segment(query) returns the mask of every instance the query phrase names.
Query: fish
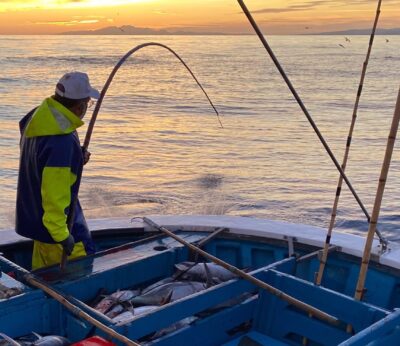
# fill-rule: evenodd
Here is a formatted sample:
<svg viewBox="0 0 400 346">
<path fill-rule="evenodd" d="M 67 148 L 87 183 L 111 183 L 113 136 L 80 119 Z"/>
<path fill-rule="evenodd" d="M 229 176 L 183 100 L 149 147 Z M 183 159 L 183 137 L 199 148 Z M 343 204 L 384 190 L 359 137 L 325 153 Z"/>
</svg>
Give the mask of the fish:
<svg viewBox="0 0 400 346">
<path fill-rule="evenodd" d="M 102 299 L 95 307 L 96 310 L 104 314 L 111 310 L 114 306 L 123 302 L 127 302 L 128 301 L 140 293 L 138 290 L 133 291 L 129 290 L 124 290 L 122 291 L 118 291 Z"/>
<path fill-rule="evenodd" d="M 0 332 L 0 336 L 6 341 L 1 341 L 0 344 L 2 346 L 68 346 L 72 343 L 66 338 L 61 336 L 51 335 L 43 337 L 36 333 L 32 332 L 32 334 L 38 339 L 32 342 L 32 337 L 24 337 L 19 340 L 15 340 L 4 334 Z"/>
<path fill-rule="evenodd" d="M 149 305 L 163 305 L 167 303 L 175 301 L 184 297 L 203 290 L 206 289 L 206 285 L 200 282 L 176 281 L 172 281 L 153 288 L 145 293 L 139 296 L 134 297 L 131 302 L 134 306 Z"/>
<path fill-rule="evenodd" d="M 174 265 L 177 270 L 175 276 L 183 280 L 197 281 L 201 281 L 205 282 L 210 281 L 213 283 L 219 283 L 227 281 L 236 277 L 232 272 L 216 264 L 212 263 L 204 263 L 184 262 L 179 263 Z"/>
<path fill-rule="evenodd" d="M 149 286 L 145 288 L 141 291 L 141 295 L 142 295 L 158 287 L 171 282 L 175 281 L 173 277 L 167 277 L 167 278 L 160 280 Z"/>
<path fill-rule="evenodd" d="M 151 305 L 147 306 L 143 306 L 135 308 L 134 309 L 134 316 L 137 316 L 146 314 L 159 308 L 159 306 L 154 306 Z"/>
<path fill-rule="evenodd" d="M 135 317 L 146 314 L 154 310 L 159 308 L 159 306 L 142 306 L 134 309 L 131 309 L 120 314 L 112 318 L 112 322 L 116 324 L 121 325 L 127 322 L 132 320 L 133 317 Z"/>
<path fill-rule="evenodd" d="M 121 324 L 129 320 L 134 316 L 134 312 L 132 310 L 128 310 L 118 315 L 113 318 L 112 317 L 112 322 L 116 324 Z"/>
<path fill-rule="evenodd" d="M 22 345 L 10 337 L 5 334 L 1 333 L 0 332 L 0 336 L 5 340 L 0 342 L 0 345 L 5 346 L 20 346 Z"/>
<path fill-rule="evenodd" d="M 13 287 L 8 287 L 0 283 L 0 299 L 7 299 L 14 296 L 19 295 L 23 293 L 23 291 L 21 288 Z"/>
<path fill-rule="evenodd" d="M 124 312 L 125 308 L 122 304 L 117 304 L 119 305 L 116 305 L 108 311 L 105 315 L 111 319 L 117 316 L 123 312 Z"/>
<path fill-rule="evenodd" d="M 48 335 L 50 336 L 45 336 L 43 337 L 39 336 L 39 339 L 35 341 L 32 345 L 35 346 L 67 346 L 71 345 L 71 343 L 67 338 L 60 336 L 52 335 Z"/>
</svg>

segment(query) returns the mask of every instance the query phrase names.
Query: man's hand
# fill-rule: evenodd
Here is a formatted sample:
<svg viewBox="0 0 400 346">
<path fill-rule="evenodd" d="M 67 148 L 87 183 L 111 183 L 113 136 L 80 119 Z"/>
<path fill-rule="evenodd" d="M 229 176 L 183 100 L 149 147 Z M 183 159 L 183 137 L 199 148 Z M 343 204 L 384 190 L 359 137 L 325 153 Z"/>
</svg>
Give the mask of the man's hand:
<svg viewBox="0 0 400 346">
<path fill-rule="evenodd" d="M 82 148 L 83 160 L 83 164 L 85 165 L 89 162 L 91 154 L 88 150 L 83 147 Z"/>
<path fill-rule="evenodd" d="M 64 240 L 60 242 L 66 254 L 69 256 L 72 254 L 73 249 L 75 245 L 75 241 L 73 236 L 70 233 L 69 236 Z"/>
</svg>

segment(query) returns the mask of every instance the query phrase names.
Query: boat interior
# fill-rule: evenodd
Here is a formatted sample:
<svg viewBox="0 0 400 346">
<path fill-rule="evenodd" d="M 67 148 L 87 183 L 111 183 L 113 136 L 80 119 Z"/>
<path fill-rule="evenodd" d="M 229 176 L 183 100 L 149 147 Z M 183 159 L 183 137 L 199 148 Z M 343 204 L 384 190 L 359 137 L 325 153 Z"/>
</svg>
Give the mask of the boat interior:
<svg viewBox="0 0 400 346">
<path fill-rule="evenodd" d="M 213 237 L 211 232 L 178 230 L 174 233 L 188 242 L 200 246 L 209 253 L 243 270 L 278 290 L 335 317 L 339 321 L 334 324 L 324 321 L 274 294 L 238 277 L 209 287 L 202 291 L 163 305 L 151 312 L 117 322 L 90 307 L 100 292 L 110 294 L 119 290 L 140 289 L 174 274 L 174 265 L 186 261 L 205 262 L 205 260 L 177 241 L 163 234 L 145 232 L 141 230 L 118 230 L 119 234 L 105 230 L 96 234 L 96 242 L 101 250 L 94 255 L 71 261 L 63 272 L 56 266 L 34 271 L 34 275 L 55 289 L 79 309 L 123 335 L 143 345 L 185 345 L 188 340 L 195 345 L 304 345 L 373 345 L 394 345 L 400 336 L 400 311 L 396 309 L 400 304 L 400 275 L 395 270 L 372 262 L 369 270 L 365 293 L 362 302 L 353 299 L 361 259 L 342 253 L 338 248 L 332 248 L 321 287 L 313 284 L 315 274 L 318 270 L 320 249 L 309 245 L 260 237 L 232 234 L 227 229 Z M 1 250 L 5 256 L 0 261 L 1 276 L 0 283 L 8 287 L 18 287 L 22 293 L 1 301 L 0 332 L 16 337 L 35 332 L 44 335 L 60 335 L 68 337 L 72 341 L 82 340 L 93 335 L 105 336 L 102 332 L 66 309 L 58 302 L 41 291 L 24 284 L 23 276 L 30 264 L 31 246 L 29 242 L 4 246 Z M 155 333 L 190 317 L 190 321 L 179 328 L 158 338 L 154 338 Z"/>
</svg>

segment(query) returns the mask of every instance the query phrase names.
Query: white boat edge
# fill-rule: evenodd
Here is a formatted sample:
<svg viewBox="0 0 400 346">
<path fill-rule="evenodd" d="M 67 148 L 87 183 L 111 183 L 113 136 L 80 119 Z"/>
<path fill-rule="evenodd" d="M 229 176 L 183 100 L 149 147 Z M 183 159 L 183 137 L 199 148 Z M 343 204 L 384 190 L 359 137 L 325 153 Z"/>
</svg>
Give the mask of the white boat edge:
<svg viewBox="0 0 400 346">
<path fill-rule="evenodd" d="M 212 232 L 217 228 L 223 227 L 228 228 L 232 234 L 262 237 L 281 240 L 287 240 L 291 238 L 295 241 L 304 244 L 323 248 L 326 237 L 326 230 L 319 227 L 302 224 L 297 224 L 281 221 L 248 217 L 217 215 L 155 215 L 146 217 L 171 230 L 185 229 L 191 231 Z M 98 219 L 88 220 L 89 229 L 94 233 L 108 229 L 141 229 L 150 230 L 148 226 L 139 218 L 106 218 Z M 331 241 L 331 245 L 339 247 L 341 252 L 361 258 L 363 254 L 366 237 L 364 237 L 339 231 L 335 231 L 332 236 Z M 400 269 L 400 244 L 389 242 L 387 250 L 383 253 L 378 239 L 374 239 L 371 255 L 374 261 L 393 268 Z M 16 234 L 14 230 L 1 230 L 0 246 L 28 240 Z"/>
</svg>

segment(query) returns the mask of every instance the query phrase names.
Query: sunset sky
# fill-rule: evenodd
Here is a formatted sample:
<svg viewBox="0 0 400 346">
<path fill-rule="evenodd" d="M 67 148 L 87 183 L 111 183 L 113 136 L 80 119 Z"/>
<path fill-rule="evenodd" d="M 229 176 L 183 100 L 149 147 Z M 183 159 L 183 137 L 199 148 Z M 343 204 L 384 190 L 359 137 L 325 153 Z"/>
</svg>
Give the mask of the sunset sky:
<svg viewBox="0 0 400 346">
<path fill-rule="evenodd" d="M 204 0 L 200 1 L 182 0 L 43 0 L 39 1 L 27 0 L 0 0 L 0 34 L 54 34 L 68 31 L 97 29 L 109 26 L 119 26 L 128 25 L 158 29 L 181 30 L 200 32 L 246 33 L 251 31 L 248 23 L 241 12 L 236 0 Z M 247 0 L 246 3 L 265 32 L 271 34 L 297 34 L 371 27 L 376 9 L 377 1 L 373 0 Z M 380 27 L 385 28 L 400 27 L 400 0 L 383 0 Z"/>
</svg>

